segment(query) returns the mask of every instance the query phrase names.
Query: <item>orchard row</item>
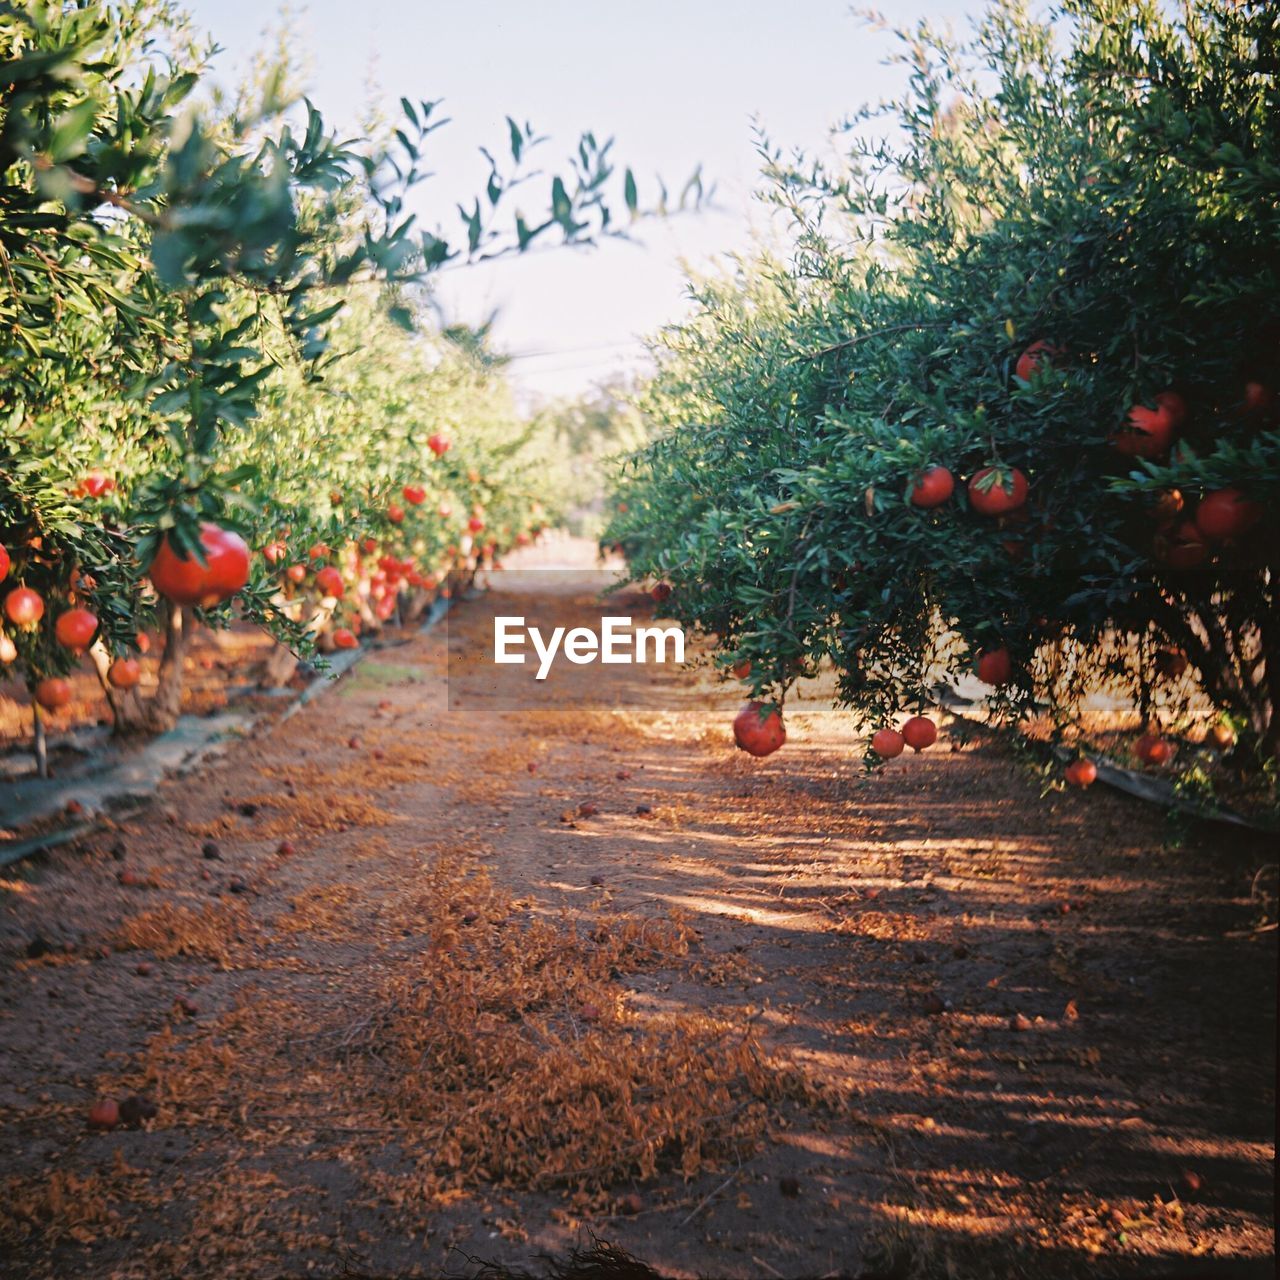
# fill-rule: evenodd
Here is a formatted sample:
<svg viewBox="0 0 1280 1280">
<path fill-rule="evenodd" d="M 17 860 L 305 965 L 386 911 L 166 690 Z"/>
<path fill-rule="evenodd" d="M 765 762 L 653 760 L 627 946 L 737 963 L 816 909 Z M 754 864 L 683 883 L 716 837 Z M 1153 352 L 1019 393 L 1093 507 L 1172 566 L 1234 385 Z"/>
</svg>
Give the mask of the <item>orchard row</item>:
<svg viewBox="0 0 1280 1280">
<path fill-rule="evenodd" d="M 765 195 L 791 223 L 790 253 L 762 252 L 692 283 L 693 313 L 656 342 L 657 372 L 643 404 L 661 434 L 621 470 L 607 541 L 627 552 L 637 577 L 657 580 L 671 615 L 714 638 L 721 666 L 749 683 L 753 704 L 737 734 L 749 749 L 777 749 L 788 686 L 823 662 L 836 670 L 840 697 L 868 726 L 873 757 L 891 757 L 923 729 L 942 687 L 977 673 L 998 719 L 1035 719 L 1084 749 L 1088 700 L 1138 712 L 1140 759 L 1165 764 L 1178 737 L 1230 747 L 1232 764 L 1273 784 L 1280 750 L 1280 604 L 1276 599 L 1280 518 L 1280 208 L 1274 198 L 1280 93 L 1264 53 L 1277 36 L 1274 6 L 1197 5 L 1185 22 L 1131 4 L 1089 3 L 1063 25 L 995 5 L 969 44 L 956 45 L 924 29 L 899 33 L 912 78 L 883 141 L 871 112 L 842 128 L 843 168 L 766 152 Z"/>
</svg>

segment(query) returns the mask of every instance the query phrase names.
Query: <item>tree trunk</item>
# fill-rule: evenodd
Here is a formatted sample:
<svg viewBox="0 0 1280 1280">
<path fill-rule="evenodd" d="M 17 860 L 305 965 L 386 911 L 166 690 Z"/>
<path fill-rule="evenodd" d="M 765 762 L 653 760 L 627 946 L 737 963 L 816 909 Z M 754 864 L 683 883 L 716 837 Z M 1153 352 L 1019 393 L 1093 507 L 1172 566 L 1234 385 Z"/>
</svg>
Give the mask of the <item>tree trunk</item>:
<svg viewBox="0 0 1280 1280">
<path fill-rule="evenodd" d="M 47 741 L 43 716 L 39 704 L 33 702 L 32 707 L 34 728 L 33 737 L 33 749 L 35 760 L 37 777 L 43 779 L 48 778 Z"/>
<path fill-rule="evenodd" d="M 107 675 L 113 659 L 100 638 L 92 646 L 89 652 L 99 681 L 112 712 L 113 720 L 113 733 L 117 736 L 123 736 L 131 731 L 129 726 L 136 723 L 144 713 L 143 703 L 136 689 L 120 690 L 111 685 Z"/>
<path fill-rule="evenodd" d="M 187 617 L 181 605 L 166 604 L 165 648 L 160 663 L 157 690 L 151 698 L 145 700 L 136 696 L 112 701 L 116 734 L 120 736 L 135 734 L 152 734 L 166 732 L 175 726 L 180 714 L 185 677 L 184 663 L 189 641 Z"/>
</svg>

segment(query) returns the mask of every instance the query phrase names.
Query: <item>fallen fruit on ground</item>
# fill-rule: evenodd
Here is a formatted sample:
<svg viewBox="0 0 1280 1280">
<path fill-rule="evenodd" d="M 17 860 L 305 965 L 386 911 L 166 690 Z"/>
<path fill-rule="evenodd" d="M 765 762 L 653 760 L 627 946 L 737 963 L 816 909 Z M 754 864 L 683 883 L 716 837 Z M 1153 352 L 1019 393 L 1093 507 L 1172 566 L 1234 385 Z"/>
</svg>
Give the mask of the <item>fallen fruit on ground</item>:
<svg viewBox="0 0 1280 1280">
<path fill-rule="evenodd" d="M 120 1111 L 119 1106 L 115 1099 L 105 1098 L 99 1100 L 92 1105 L 88 1113 L 87 1122 L 91 1129 L 105 1131 L 114 1129 L 120 1121 Z"/>
</svg>

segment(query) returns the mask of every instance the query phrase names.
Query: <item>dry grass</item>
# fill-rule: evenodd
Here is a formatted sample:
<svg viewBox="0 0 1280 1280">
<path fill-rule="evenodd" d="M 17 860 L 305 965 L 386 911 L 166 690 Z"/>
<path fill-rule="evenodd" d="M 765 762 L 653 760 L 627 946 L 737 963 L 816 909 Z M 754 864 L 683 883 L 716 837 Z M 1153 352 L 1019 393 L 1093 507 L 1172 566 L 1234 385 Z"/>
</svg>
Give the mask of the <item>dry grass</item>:
<svg viewBox="0 0 1280 1280">
<path fill-rule="evenodd" d="M 107 939 L 118 950 L 146 950 L 163 959 L 181 956 L 211 960 L 224 969 L 230 968 L 255 930 L 246 907 L 240 903 L 209 904 L 197 910 L 181 905 L 165 903 L 126 919 Z"/>
</svg>

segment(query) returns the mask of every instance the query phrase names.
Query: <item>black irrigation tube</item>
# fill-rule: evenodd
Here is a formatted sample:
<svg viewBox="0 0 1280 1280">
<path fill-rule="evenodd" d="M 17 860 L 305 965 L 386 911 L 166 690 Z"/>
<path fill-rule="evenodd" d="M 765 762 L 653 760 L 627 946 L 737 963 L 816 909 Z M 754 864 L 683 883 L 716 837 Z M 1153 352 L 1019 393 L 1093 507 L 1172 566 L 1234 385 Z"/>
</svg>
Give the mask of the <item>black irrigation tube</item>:
<svg viewBox="0 0 1280 1280">
<path fill-rule="evenodd" d="M 962 714 L 945 700 L 942 707 L 956 720 L 968 727 L 997 736 L 1008 736 L 1043 756 L 1050 757 L 1065 763 L 1083 755 L 1094 763 L 1098 772 L 1097 780 L 1135 798 L 1203 820 L 1239 827 L 1262 834 L 1278 834 L 1280 827 L 1273 823 L 1261 822 L 1223 807 L 1213 807 L 1198 803 L 1182 794 L 1168 781 L 1126 768 L 1103 754 L 1093 751 L 1077 751 L 1062 745 L 1037 742 L 1013 730 L 1005 730 Z"/>
<path fill-rule="evenodd" d="M 0 867 L 6 867 L 35 853 L 66 845 L 94 831 L 100 824 L 100 816 L 41 834 L 0 849 Z M 330 663 L 324 675 L 306 686 L 273 724 L 282 724 L 303 707 L 334 687 L 366 657 L 385 646 L 371 646 L 351 650 Z M 436 598 L 418 629 L 418 635 L 426 635 L 449 613 L 455 598 Z M 186 768 L 197 763 L 222 739 L 214 738 L 196 750 L 186 764 Z M 255 731 L 268 718 L 263 716 L 253 723 L 250 732 Z M 153 795 L 161 779 L 157 779 L 156 786 L 147 793 L 148 798 Z M 131 798 L 141 794 L 134 792 Z"/>
</svg>

